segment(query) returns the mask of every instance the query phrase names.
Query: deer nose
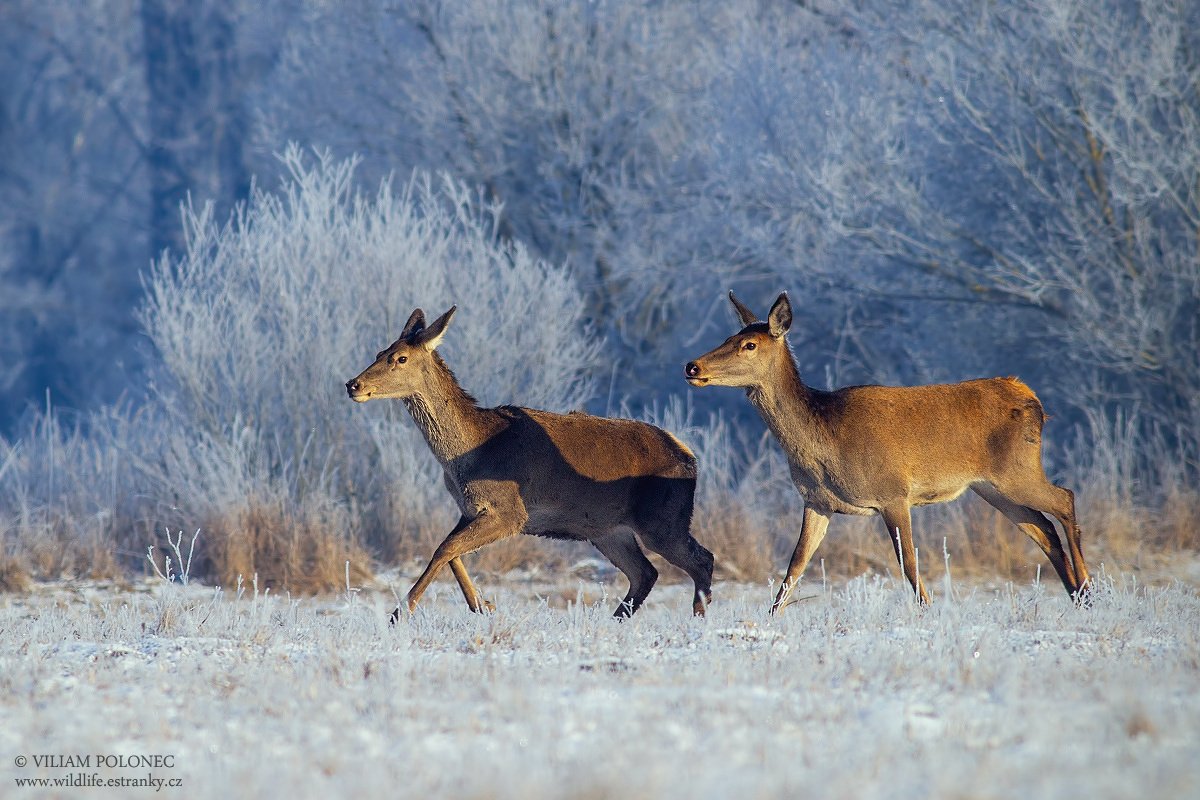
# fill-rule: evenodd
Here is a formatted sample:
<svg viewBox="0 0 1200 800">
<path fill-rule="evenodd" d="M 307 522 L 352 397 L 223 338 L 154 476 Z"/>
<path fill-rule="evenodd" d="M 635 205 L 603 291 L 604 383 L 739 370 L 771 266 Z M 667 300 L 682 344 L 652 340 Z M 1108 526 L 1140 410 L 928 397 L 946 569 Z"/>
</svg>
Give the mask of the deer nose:
<svg viewBox="0 0 1200 800">
<path fill-rule="evenodd" d="M 701 370 L 698 364 L 694 361 L 688 363 L 685 367 L 685 376 L 693 378 L 699 376 Z"/>
<path fill-rule="evenodd" d="M 356 379 L 352 379 L 345 384 L 349 395 L 353 395 L 357 393 L 361 388 L 361 383 Z"/>
</svg>

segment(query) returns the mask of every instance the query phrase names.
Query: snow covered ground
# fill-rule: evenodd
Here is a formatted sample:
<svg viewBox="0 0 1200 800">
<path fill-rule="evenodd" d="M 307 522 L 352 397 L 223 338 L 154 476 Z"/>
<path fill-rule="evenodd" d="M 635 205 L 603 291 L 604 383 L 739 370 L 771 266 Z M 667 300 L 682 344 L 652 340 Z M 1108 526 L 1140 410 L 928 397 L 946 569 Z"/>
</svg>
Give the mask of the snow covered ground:
<svg viewBox="0 0 1200 800">
<path fill-rule="evenodd" d="M 770 588 L 720 583 L 707 619 L 691 618 L 686 586 L 660 586 L 632 622 L 609 619 L 620 586 L 582 583 L 554 594 L 516 581 L 481 587 L 499 604 L 494 616 L 470 615 L 452 583 L 436 583 L 419 613 L 389 629 L 390 591 L 368 591 L 303 601 L 160 582 L 123 590 L 100 587 L 41 587 L 32 594 L 0 598 L 0 797 L 129 796 L 130 789 L 79 788 L 79 783 L 152 777 L 177 783 L 156 792 L 163 797 L 396 797 L 519 798 L 564 797 L 1101 798 L 1200 797 L 1200 598 L 1193 586 L 1145 587 L 1107 577 L 1092 608 L 1076 609 L 1056 586 L 933 587 L 934 606 L 921 611 L 894 581 L 876 578 L 799 588 L 800 601 L 778 618 L 767 618 Z M 76 783 L 69 788 L 18 786 L 29 777 Z"/>
</svg>

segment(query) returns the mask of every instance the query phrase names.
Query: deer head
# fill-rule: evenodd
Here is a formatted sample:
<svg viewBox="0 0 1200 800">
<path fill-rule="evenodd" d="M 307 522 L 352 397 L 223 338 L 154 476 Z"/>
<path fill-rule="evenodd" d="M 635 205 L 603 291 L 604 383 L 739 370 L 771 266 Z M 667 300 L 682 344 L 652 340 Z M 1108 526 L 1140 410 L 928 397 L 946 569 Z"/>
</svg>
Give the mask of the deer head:
<svg viewBox="0 0 1200 800">
<path fill-rule="evenodd" d="M 730 292 L 730 300 L 739 319 L 744 327 L 716 348 L 685 365 L 686 380 L 693 386 L 716 385 L 738 387 L 753 387 L 769 382 L 788 356 L 785 337 L 792 323 L 792 310 L 786 292 L 780 294 L 769 312 L 767 321 L 763 322 Z"/>
<path fill-rule="evenodd" d="M 457 307 L 453 306 L 427 327 L 423 311 L 419 308 L 413 311 L 398 339 L 391 345 L 377 355 L 374 362 L 356 377 L 345 384 L 349 397 L 357 402 L 389 398 L 403 399 L 419 393 L 429 380 L 435 363 L 433 352 L 440 343 Z"/>
</svg>

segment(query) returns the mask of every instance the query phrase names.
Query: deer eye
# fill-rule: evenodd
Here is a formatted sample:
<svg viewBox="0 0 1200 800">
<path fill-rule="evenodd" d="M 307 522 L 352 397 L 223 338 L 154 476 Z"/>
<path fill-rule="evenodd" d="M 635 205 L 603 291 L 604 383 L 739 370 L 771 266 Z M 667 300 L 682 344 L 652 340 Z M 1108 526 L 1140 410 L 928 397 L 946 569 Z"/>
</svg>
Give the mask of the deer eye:
<svg viewBox="0 0 1200 800">
<path fill-rule="evenodd" d="M 399 356 L 396 360 L 397 364 L 402 364 L 406 363 L 408 359 L 407 358 L 406 356 Z"/>
<path fill-rule="evenodd" d="M 756 349 L 756 342 L 748 341 L 743 345 L 743 349 L 749 351 Z"/>
</svg>

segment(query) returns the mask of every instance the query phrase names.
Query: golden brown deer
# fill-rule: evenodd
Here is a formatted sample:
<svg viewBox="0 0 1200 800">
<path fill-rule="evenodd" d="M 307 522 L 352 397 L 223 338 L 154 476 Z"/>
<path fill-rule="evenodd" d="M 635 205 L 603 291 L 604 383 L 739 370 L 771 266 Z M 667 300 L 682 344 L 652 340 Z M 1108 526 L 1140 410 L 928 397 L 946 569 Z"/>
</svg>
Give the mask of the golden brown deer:
<svg viewBox="0 0 1200 800">
<path fill-rule="evenodd" d="M 730 292 L 729 296 L 743 328 L 718 347 L 686 365 L 685 377 L 692 386 L 719 385 L 743 388 L 780 443 L 788 459 L 791 477 L 805 502 L 800 536 L 771 611 L 781 611 L 825 534 L 832 514 L 881 515 L 904 573 L 923 604 L 930 601 L 919 576 L 911 529 L 910 507 L 949 501 L 971 489 L 1009 518 L 1045 552 L 1070 596 L 1080 601 L 1090 585 L 1082 551 L 1072 492 L 1049 482 L 1041 464 L 1041 435 L 1045 417 L 1040 401 L 1026 385 L 1014 378 L 981 379 L 952 384 L 909 387 L 851 386 L 828 392 L 807 387 L 802 381 L 785 338 L 794 317 L 786 292 L 779 295 L 764 323 Z M 1052 523 L 1042 512 L 1050 513 L 1062 524 L 1070 550 L 1069 561 Z"/>
<path fill-rule="evenodd" d="M 576 412 L 565 415 L 512 406 L 483 408 L 461 387 L 436 350 L 457 307 L 453 307 L 427 327 L 422 309 L 414 310 L 397 341 L 378 354 L 373 364 L 345 385 L 351 399 L 360 402 L 383 398 L 401 398 L 444 471 L 444 481 L 462 515 L 406 597 L 410 613 L 439 571 L 448 564 L 473 612 L 493 607 L 478 594 L 460 558 L 490 543 L 522 533 L 589 541 L 629 579 L 629 591 L 613 616 L 628 617 L 642 604 L 659 575 L 640 547 L 637 540 L 689 574 L 695 584 L 693 612 L 701 616 L 710 597 L 714 557 L 690 535 L 696 479 L 696 461 L 690 450 L 665 430 L 638 421 L 602 418 Z"/>
</svg>

